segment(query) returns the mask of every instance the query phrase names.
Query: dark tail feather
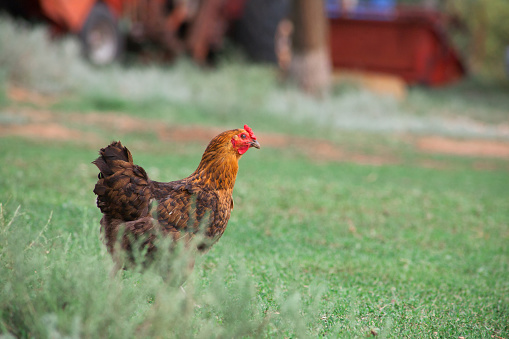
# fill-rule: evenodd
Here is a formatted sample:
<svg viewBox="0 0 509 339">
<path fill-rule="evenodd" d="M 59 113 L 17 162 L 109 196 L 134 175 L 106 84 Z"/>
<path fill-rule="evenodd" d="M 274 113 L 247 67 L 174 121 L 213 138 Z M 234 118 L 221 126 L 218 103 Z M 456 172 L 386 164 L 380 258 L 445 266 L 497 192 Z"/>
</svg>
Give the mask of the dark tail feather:
<svg viewBox="0 0 509 339">
<path fill-rule="evenodd" d="M 102 148 L 99 152 L 100 156 L 95 161 L 91 162 L 96 165 L 100 171 L 99 175 L 99 179 L 112 175 L 114 172 L 114 168 L 115 166 L 114 161 L 119 160 L 127 162 L 133 164 L 132 156 L 130 152 L 127 148 L 122 145 L 120 141 L 115 141 L 105 148 Z"/>
<path fill-rule="evenodd" d="M 115 141 L 105 148 L 101 149 L 100 152 L 101 156 L 102 156 L 108 160 L 122 160 L 128 162 L 133 163 L 133 160 L 130 152 L 127 148 L 122 145 L 120 141 L 116 142 Z"/>
<path fill-rule="evenodd" d="M 135 220 L 140 217 L 147 215 L 151 197 L 151 192 L 149 183 L 149 179 L 145 171 L 141 167 L 134 165 L 131 152 L 119 142 L 114 142 L 99 151 L 100 156 L 92 163 L 96 165 L 100 171 L 97 182 L 94 188 L 94 192 L 97 196 L 97 205 L 103 214 L 106 214 L 113 219 L 118 219 L 126 221 Z"/>
</svg>

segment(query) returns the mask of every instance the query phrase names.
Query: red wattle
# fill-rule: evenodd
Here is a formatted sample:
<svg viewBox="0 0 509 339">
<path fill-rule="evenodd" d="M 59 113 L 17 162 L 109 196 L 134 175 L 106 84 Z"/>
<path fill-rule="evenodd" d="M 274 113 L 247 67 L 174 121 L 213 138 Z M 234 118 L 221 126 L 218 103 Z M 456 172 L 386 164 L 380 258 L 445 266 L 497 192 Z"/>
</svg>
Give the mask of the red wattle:
<svg viewBox="0 0 509 339">
<path fill-rule="evenodd" d="M 249 148 L 249 146 L 244 146 L 237 149 L 237 150 L 240 155 L 244 154 Z"/>
</svg>

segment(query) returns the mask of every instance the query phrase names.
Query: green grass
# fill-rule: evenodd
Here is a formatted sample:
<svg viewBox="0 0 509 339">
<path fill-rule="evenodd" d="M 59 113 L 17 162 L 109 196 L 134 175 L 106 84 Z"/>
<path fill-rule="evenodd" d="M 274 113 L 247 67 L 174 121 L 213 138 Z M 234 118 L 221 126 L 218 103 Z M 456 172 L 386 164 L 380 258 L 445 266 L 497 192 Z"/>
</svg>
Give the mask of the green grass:
<svg viewBox="0 0 509 339">
<path fill-rule="evenodd" d="M 509 256 L 507 245 L 509 236 L 508 181 L 506 172 L 448 171 L 399 166 L 376 167 L 333 163 L 318 164 L 281 150 L 265 149 L 250 152 L 243 158 L 235 191 L 236 206 L 225 235 L 199 262 L 186 284 L 187 296 L 152 273 L 126 272 L 123 276 L 110 279 L 108 273 L 112 263 L 98 237 L 100 213 L 94 206 L 93 188 L 96 171 L 89 162 L 95 157 L 95 150 L 75 143 L 38 143 L 2 137 L 0 159 L 5 165 L 0 170 L 0 197 L 3 213 L 1 224 L 1 330 L 22 337 L 53 337 L 59 335 L 86 337 L 226 336 L 281 337 L 289 336 L 364 337 L 372 330 L 387 337 L 507 337 L 509 333 Z M 197 164 L 200 150 L 181 155 L 134 151 L 135 160 L 149 170 L 158 168 L 158 179 L 169 180 Z"/>
</svg>

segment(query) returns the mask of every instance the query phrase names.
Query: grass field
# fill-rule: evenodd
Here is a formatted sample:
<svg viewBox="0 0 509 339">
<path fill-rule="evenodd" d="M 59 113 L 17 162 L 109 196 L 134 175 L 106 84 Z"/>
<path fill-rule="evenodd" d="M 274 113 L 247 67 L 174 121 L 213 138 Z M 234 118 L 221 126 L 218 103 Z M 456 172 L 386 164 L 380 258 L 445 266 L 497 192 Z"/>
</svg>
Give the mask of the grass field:
<svg viewBox="0 0 509 339">
<path fill-rule="evenodd" d="M 294 338 L 318 337 L 457 338 L 509 338 L 509 159 L 503 156 L 447 155 L 419 150 L 416 139 L 431 135 L 434 127 L 441 126 L 443 115 L 452 120 L 466 115 L 469 119 L 434 131 L 441 137 L 508 143 L 505 128 L 509 104 L 500 86 L 475 98 L 464 94 L 482 88 L 472 83 L 441 92 L 414 89 L 403 104 L 350 88 L 320 102 L 300 96 L 295 89 L 278 87 L 271 69 L 239 63 L 204 73 L 185 62 L 173 68 L 112 68 L 83 75 L 81 61 L 68 57 L 69 75 L 44 68 L 52 82 L 49 92 L 40 78 L 21 81 L 11 75 L 18 65 L 5 66 L 0 114 L 0 331 L 2 338 L 18 337 L 55 338 L 257 337 Z M 164 261 L 148 272 L 127 271 L 112 278 L 108 276 L 113 264 L 99 238 L 99 214 L 92 191 L 98 172 L 90 162 L 97 156 L 97 150 L 113 139 L 121 139 L 131 150 L 135 159 L 155 180 L 166 181 L 182 178 L 195 170 L 206 143 L 207 130 L 238 127 L 247 122 L 258 136 L 263 149 L 249 151 L 242 159 L 234 193 L 235 207 L 226 232 L 209 253 L 198 258 L 195 269 L 184 285 L 185 293 L 175 284 L 161 278 Z M 32 96 L 13 99 L 12 87 L 29 88 Z M 43 100 L 33 100 L 33 91 L 51 94 Z M 171 133 L 175 130 L 189 131 L 188 138 Z M 185 263 L 185 255 L 175 262 Z"/>
</svg>

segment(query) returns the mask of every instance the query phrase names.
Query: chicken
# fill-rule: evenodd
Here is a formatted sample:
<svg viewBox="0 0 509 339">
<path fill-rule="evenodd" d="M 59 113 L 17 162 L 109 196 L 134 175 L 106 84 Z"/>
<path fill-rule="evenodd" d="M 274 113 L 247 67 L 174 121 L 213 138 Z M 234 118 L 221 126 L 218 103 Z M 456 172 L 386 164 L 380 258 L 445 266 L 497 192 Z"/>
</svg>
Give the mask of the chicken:
<svg viewBox="0 0 509 339">
<path fill-rule="evenodd" d="M 171 237 L 175 242 L 183 238 L 187 242 L 203 228 L 205 241 L 197 245 L 198 250 L 205 251 L 223 235 L 234 205 L 232 194 L 238 169 L 238 160 L 250 147 L 261 148 L 256 137 L 248 126 L 244 124 L 244 129 L 227 130 L 213 138 L 207 147 L 197 168 L 191 175 L 181 180 L 164 183 L 151 180 L 142 167 L 134 164 L 131 152 L 118 141 L 113 143 L 99 151 L 100 156 L 93 162 L 100 171 L 94 192 L 97 196 L 97 205 L 103 215 L 100 224 L 105 244 L 109 252 L 116 259 L 116 242 L 127 253 L 129 258 L 133 260 L 133 246 L 135 242 L 145 249 L 148 257 L 156 251 L 156 239 L 158 234 Z"/>
</svg>

